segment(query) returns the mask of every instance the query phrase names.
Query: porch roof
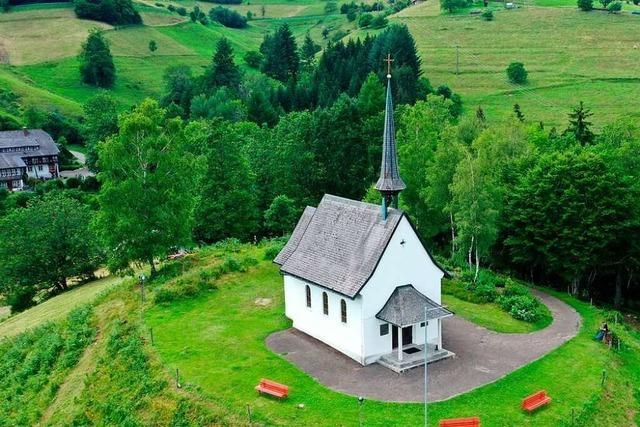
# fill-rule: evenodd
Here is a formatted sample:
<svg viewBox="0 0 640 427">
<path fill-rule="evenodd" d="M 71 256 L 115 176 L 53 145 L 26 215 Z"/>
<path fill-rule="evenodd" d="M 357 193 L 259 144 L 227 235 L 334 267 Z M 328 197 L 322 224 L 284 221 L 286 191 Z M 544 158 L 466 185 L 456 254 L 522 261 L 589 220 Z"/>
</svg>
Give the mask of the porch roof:
<svg viewBox="0 0 640 427">
<path fill-rule="evenodd" d="M 426 309 L 426 321 L 451 316 L 451 312 L 427 297 L 418 291 L 412 285 L 398 286 L 391 295 L 383 307 L 376 316 L 379 319 L 397 326 L 402 327 L 411 325 L 425 321 L 425 307 Z"/>
</svg>

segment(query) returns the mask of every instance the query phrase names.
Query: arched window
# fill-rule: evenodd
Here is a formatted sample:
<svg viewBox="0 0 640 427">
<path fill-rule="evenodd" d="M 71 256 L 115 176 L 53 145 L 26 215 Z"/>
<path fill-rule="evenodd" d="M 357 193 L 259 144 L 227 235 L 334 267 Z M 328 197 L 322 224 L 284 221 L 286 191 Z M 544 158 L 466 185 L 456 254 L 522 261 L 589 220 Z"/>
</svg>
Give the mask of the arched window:
<svg viewBox="0 0 640 427">
<path fill-rule="evenodd" d="M 343 299 L 341 299 L 341 319 L 342 323 L 347 323 L 347 308 L 346 301 Z"/>
<path fill-rule="evenodd" d="M 311 290 L 309 285 L 306 285 L 306 306 L 310 308 L 311 308 Z"/>
<path fill-rule="evenodd" d="M 330 314 L 329 313 L 328 300 L 328 296 L 326 292 L 323 292 L 322 296 L 323 298 L 323 313 L 326 315 Z"/>
</svg>

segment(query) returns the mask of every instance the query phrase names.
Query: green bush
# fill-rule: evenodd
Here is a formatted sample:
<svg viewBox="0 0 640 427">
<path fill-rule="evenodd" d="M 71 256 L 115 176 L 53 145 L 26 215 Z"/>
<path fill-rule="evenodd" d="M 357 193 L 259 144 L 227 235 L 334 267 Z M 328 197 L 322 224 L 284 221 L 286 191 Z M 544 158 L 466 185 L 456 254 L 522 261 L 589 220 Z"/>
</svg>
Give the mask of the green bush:
<svg viewBox="0 0 640 427">
<path fill-rule="evenodd" d="M 528 322 L 535 322 L 539 317 L 539 304 L 538 300 L 531 296 L 527 295 L 518 295 L 514 296 L 501 296 L 497 301 L 503 310 L 507 311 L 510 315 L 516 319 Z"/>
<path fill-rule="evenodd" d="M 358 20 L 358 25 L 360 28 L 364 28 L 370 26 L 373 20 L 373 15 L 369 13 L 365 13 L 361 14 Z"/>
<path fill-rule="evenodd" d="M 213 288 L 206 282 L 202 282 L 202 275 L 199 282 L 188 282 L 184 280 L 179 280 L 175 283 L 164 287 L 156 291 L 154 301 L 160 304 L 167 303 L 185 298 L 190 298 L 199 295 L 202 291 Z"/>
<path fill-rule="evenodd" d="M 577 6 L 578 6 L 580 10 L 587 11 L 591 11 L 593 8 L 593 0 L 578 0 L 577 2 Z"/>
<path fill-rule="evenodd" d="M 34 298 L 36 294 L 36 289 L 32 286 L 19 286 L 14 289 L 8 294 L 6 302 L 11 308 L 12 312 L 20 312 L 25 310 L 35 304 Z"/>
<path fill-rule="evenodd" d="M 487 283 L 478 283 L 473 290 L 473 292 L 477 298 L 478 302 L 487 303 L 493 302 L 498 298 L 498 293 L 494 285 Z"/>
<path fill-rule="evenodd" d="M 505 71 L 510 82 L 517 84 L 522 84 L 526 83 L 528 77 L 528 73 L 525 68 L 523 63 L 519 62 L 511 62 Z"/>
<path fill-rule="evenodd" d="M 263 56 L 260 52 L 256 51 L 248 51 L 244 56 L 244 60 L 246 64 L 250 67 L 258 70 L 263 60 Z"/>
<path fill-rule="evenodd" d="M 510 278 L 506 280 L 506 284 L 501 294 L 508 297 L 515 296 L 521 296 L 525 295 L 526 296 L 530 294 L 528 289 L 523 286 L 518 284 Z"/>
<path fill-rule="evenodd" d="M 273 261 L 280 252 L 284 246 L 280 245 L 276 245 L 278 244 L 270 246 L 265 250 L 264 254 L 264 258 L 262 259 L 269 261 Z"/>
<path fill-rule="evenodd" d="M 485 10 L 481 15 L 482 18 L 486 21 L 491 21 L 494 19 L 494 15 L 492 11 L 490 10 Z"/>
<path fill-rule="evenodd" d="M 616 1 L 611 3 L 607 6 L 607 10 L 610 12 L 608 13 L 616 13 L 622 10 L 622 3 L 618 1 Z"/>
</svg>

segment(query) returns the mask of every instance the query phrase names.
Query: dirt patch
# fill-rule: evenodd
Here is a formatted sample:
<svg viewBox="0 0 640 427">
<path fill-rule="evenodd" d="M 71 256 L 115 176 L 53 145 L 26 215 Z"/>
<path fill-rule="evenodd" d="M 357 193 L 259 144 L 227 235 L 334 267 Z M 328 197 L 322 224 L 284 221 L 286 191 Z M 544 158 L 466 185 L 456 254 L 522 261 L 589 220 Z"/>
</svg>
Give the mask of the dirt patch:
<svg viewBox="0 0 640 427">
<path fill-rule="evenodd" d="M 258 298 L 254 301 L 255 305 L 262 307 L 267 307 L 271 305 L 272 303 L 272 299 L 270 298 Z"/>
</svg>

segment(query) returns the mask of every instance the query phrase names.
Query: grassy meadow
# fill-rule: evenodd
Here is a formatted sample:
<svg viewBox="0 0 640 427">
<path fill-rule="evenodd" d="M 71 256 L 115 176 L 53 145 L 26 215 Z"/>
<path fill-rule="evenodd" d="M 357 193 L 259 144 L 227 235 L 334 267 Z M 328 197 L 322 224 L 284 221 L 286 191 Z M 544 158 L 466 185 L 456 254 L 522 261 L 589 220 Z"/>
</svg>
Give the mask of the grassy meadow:
<svg viewBox="0 0 640 427">
<path fill-rule="evenodd" d="M 519 104 L 527 120 L 541 121 L 547 126 L 564 127 L 568 110 L 582 100 L 595 113 L 592 119 L 597 127 L 622 115 L 640 118 L 640 110 L 629 108 L 640 97 L 640 42 L 636 31 L 640 17 L 629 13 L 640 8 L 626 3 L 622 13 L 614 15 L 599 11 L 587 13 L 578 11 L 573 0 L 536 0 L 519 3 L 519 9 L 504 10 L 501 3 L 489 3 L 496 19 L 488 22 L 471 13 L 480 9 L 478 4 L 453 14 L 443 14 L 437 0 L 428 0 L 390 17 L 392 21 L 408 25 L 416 41 L 423 63 L 424 74 L 434 85 L 447 84 L 462 96 L 465 112 L 471 115 L 480 105 L 490 121 L 500 121 L 509 116 L 515 103 Z M 244 52 L 258 48 L 265 34 L 286 21 L 300 42 L 307 32 L 320 43 L 323 28 L 331 29 L 330 38 L 338 31 L 350 32 L 349 38 L 365 35 L 338 13 L 324 14 L 325 2 L 318 0 L 256 0 L 229 6 L 243 14 L 251 11 L 254 17 L 246 29 L 230 29 L 214 23 L 204 27 L 148 1 L 137 4 L 146 25 L 118 29 L 96 22 L 77 19 L 69 5 L 34 5 L 19 7 L 6 14 L 0 14 L 0 87 L 9 87 L 22 96 L 24 102 L 77 114 L 81 111 L 81 105 L 99 90 L 80 83 L 76 56 L 89 28 L 104 28 L 111 44 L 117 69 L 117 82 L 112 91 L 124 110 L 147 96 L 158 97 L 163 89 L 162 74 L 167 67 L 181 64 L 190 65 L 197 74 L 209 63 L 216 43 L 222 37 L 228 37 L 235 50 L 238 63 L 243 64 Z M 526 85 L 513 85 L 506 79 L 505 68 L 512 61 L 522 61 L 530 74 Z M 157 4 L 181 6 L 189 10 L 196 4 L 207 13 L 215 4 L 190 0 L 174 2 L 162 0 Z M 148 49 L 149 40 L 157 41 L 158 50 L 152 53 Z"/>
<path fill-rule="evenodd" d="M 640 118 L 640 110 L 629 108 L 640 97 L 640 42 L 636 30 L 640 22 L 640 16 L 623 13 L 615 15 L 597 11 L 587 13 L 578 11 L 574 2 L 553 0 L 558 5 L 573 7 L 540 7 L 528 5 L 515 10 L 507 10 L 493 7 L 495 19 L 488 22 L 469 14 L 442 15 L 437 2 L 428 1 L 400 12 L 394 20 L 408 25 L 415 39 L 423 61 L 423 71 L 434 85 L 447 84 L 462 96 L 466 110 L 471 113 L 480 105 L 490 120 L 499 120 L 512 113 L 513 104 L 518 103 L 529 121 L 542 121 L 549 126 L 564 126 L 567 112 L 582 99 L 594 113 L 593 122 L 600 125 L 622 115 Z M 523 62 L 529 73 L 528 84 L 515 86 L 506 79 L 505 68 L 512 61 Z M 459 71 L 456 75 L 456 46 L 459 46 Z M 640 10 L 631 4 L 628 9 Z"/>
</svg>

